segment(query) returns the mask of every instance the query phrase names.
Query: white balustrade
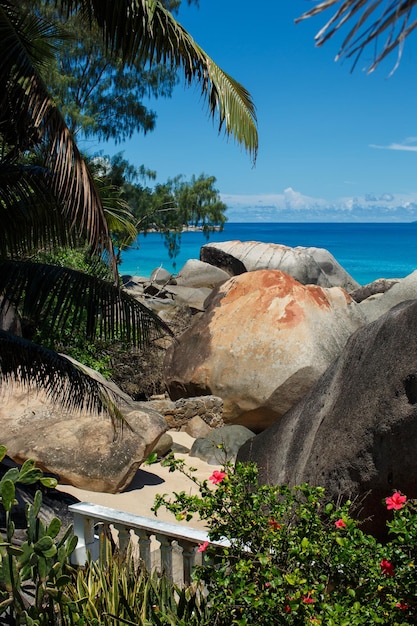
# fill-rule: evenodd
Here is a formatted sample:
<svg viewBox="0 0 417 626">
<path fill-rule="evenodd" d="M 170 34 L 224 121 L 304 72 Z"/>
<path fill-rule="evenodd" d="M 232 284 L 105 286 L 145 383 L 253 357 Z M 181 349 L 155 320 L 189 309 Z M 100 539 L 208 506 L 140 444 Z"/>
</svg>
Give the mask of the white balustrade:
<svg viewBox="0 0 417 626">
<path fill-rule="evenodd" d="M 89 551 L 93 560 L 98 560 L 100 553 L 99 535 L 95 530 L 100 523 L 114 531 L 118 547 L 121 552 L 126 552 L 130 542 L 136 543 L 139 557 L 149 572 L 157 567 L 164 571 L 177 585 L 190 585 L 192 569 L 197 561 L 201 562 L 202 554 L 198 552 L 198 546 L 209 540 L 207 532 L 176 523 L 168 523 L 158 520 L 131 514 L 91 503 L 83 502 L 68 506 L 74 517 L 74 533 L 78 538 L 78 544 L 70 559 L 74 565 L 84 566 Z M 214 543 L 219 546 L 226 546 L 228 541 Z M 159 545 L 155 551 L 151 548 Z M 160 558 L 155 558 L 157 552 Z"/>
</svg>

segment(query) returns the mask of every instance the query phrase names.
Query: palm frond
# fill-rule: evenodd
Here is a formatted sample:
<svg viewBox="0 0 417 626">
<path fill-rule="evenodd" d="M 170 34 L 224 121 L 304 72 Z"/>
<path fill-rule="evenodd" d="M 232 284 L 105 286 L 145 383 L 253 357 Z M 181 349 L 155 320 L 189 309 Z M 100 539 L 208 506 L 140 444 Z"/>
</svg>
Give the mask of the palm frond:
<svg viewBox="0 0 417 626">
<path fill-rule="evenodd" d="M 2 258 L 23 258 L 40 249 L 55 246 L 67 247 L 79 245 L 82 240 L 77 238 L 74 230 L 69 229 L 67 221 L 57 205 L 56 198 L 51 192 L 48 182 L 49 173 L 44 167 L 3 162 L 0 165 L 0 222 L 2 226 L 0 230 L 0 249 Z"/>
<path fill-rule="evenodd" d="M 186 82 L 190 84 L 195 81 L 200 83 L 203 95 L 207 98 L 210 114 L 213 118 L 217 112 L 219 119 L 219 127 L 232 136 L 247 149 L 251 156 L 256 159 L 258 144 L 255 107 L 247 90 L 217 66 L 201 47 L 196 44 L 190 34 L 178 23 L 170 12 L 157 0 L 61 0 L 61 5 L 69 11 L 80 8 L 103 29 L 105 40 L 111 49 L 120 53 L 127 64 L 136 59 L 148 64 L 159 63 L 178 68 L 183 72 Z"/>
<path fill-rule="evenodd" d="M 116 338 L 140 347 L 146 346 L 152 339 L 163 334 L 172 334 L 168 326 L 153 311 L 119 288 L 105 281 L 71 269 L 38 263 L 11 261 L 0 261 L 0 294 L 4 297 L 0 302 L 0 310 L 10 302 L 17 308 L 22 316 L 30 321 L 38 328 L 48 330 L 52 333 L 66 329 L 76 330 L 85 333 L 85 337 L 109 340 Z"/>
<path fill-rule="evenodd" d="M 63 212 L 72 228 L 78 236 L 87 237 L 89 245 L 95 250 L 106 250 L 110 258 L 114 259 L 112 245 L 102 205 L 92 177 L 71 135 L 59 110 L 52 100 L 37 68 L 38 62 L 33 53 L 33 43 L 30 39 L 30 34 L 34 28 L 33 16 L 22 15 L 10 2 L 0 0 L 0 39 L 2 43 L 2 54 L 0 58 L 0 133 L 12 151 L 21 153 L 42 143 L 47 155 L 45 166 L 51 175 L 45 179 L 57 201 L 63 208 Z"/>
<path fill-rule="evenodd" d="M 4 382 L 9 385 L 24 386 L 29 389 L 42 389 L 51 402 L 58 402 L 67 410 L 77 410 L 93 411 L 109 415 L 114 422 L 124 419 L 116 405 L 117 398 L 112 387 L 100 382 L 86 373 L 70 359 L 0 329 L 0 388 Z"/>
<path fill-rule="evenodd" d="M 402 53 L 404 42 L 408 36 L 417 26 L 417 19 L 412 20 L 412 13 L 417 4 L 417 0 L 357 0 L 325 0 L 298 18 L 296 22 L 322 13 L 328 9 L 339 5 L 336 11 L 325 25 L 317 34 L 315 39 L 318 46 L 323 44 L 348 22 L 353 22 L 353 26 L 343 41 L 336 59 L 344 56 L 348 58 L 355 57 L 354 66 L 364 49 L 371 43 L 377 46 L 381 36 L 383 40 L 379 48 L 377 47 L 372 61 L 367 72 L 372 72 L 383 59 L 397 48 L 398 55 L 394 69 L 398 66 Z"/>
</svg>

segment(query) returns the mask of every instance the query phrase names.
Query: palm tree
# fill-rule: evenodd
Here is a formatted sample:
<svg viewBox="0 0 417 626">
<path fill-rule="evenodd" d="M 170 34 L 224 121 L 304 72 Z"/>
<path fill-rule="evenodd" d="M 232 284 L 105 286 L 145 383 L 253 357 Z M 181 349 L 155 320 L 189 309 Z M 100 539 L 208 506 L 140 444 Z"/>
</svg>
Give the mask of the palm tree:
<svg viewBox="0 0 417 626">
<path fill-rule="evenodd" d="M 111 238 L 104 208 L 97 186 L 42 78 L 42 73 L 59 42 L 60 33 L 52 24 L 34 13 L 23 10 L 18 0 L 0 0 L 0 242 L 0 316 L 12 305 L 30 318 L 35 325 L 49 324 L 58 329 L 66 327 L 83 328 L 88 336 L 110 338 L 116 330 L 134 345 L 144 346 L 154 334 L 169 331 L 158 316 L 120 290 Z M 241 85 L 219 68 L 195 42 L 160 2 L 152 0 L 60 0 L 61 8 L 68 11 L 81 11 L 90 24 L 96 23 L 102 31 L 110 53 L 121 54 L 127 66 L 135 57 L 147 63 L 166 63 L 182 71 L 188 83 L 198 82 L 207 101 L 210 115 L 219 119 L 219 128 L 245 146 L 252 158 L 256 159 L 257 139 L 255 110 L 249 94 Z M 59 400 L 69 407 L 86 407 L 102 410 L 111 406 L 111 398 L 103 387 L 68 360 L 0 329 L 0 382 L 16 382 L 44 387 L 53 400 Z M 113 284 L 64 268 L 34 264 L 26 259 L 39 247 L 87 244 L 91 255 L 107 259 L 113 275 Z M 33 157 L 38 153 L 46 155 L 40 166 Z"/>
<path fill-rule="evenodd" d="M 324 0 L 296 20 L 297 22 L 321 13 L 331 8 L 337 8 L 326 24 L 316 35 L 316 40 L 318 47 L 325 42 L 347 23 L 354 23 L 342 43 L 337 59 L 343 56 L 354 59 L 354 67 L 358 61 L 363 50 L 370 44 L 374 45 L 373 61 L 367 71 L 372 72 L 382 60 L 397 48 L 398 56 L 393 72 L 400 62 L 405 39 L 417 26 L 417 20 L 413 11 L 417 4 L 417 0 L 353 0 Z"/>
</svg>

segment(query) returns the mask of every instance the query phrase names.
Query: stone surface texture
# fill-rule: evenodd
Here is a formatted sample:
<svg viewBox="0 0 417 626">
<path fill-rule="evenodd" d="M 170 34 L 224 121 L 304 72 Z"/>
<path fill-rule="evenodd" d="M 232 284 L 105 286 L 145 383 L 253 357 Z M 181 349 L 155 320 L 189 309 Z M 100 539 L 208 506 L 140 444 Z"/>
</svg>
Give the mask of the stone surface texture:
<svg viewBox="0 0 417 626">
<path fill-rule="evenodd" d="M 184 429 L 191 420 L 195 417 L 199 417 L 211 428 L 218 428 L 224 425 L 223 418 L 223 402 L 221 398 L 211 395 L 183 398 L 173 401 L 168 398 L 152 399 L 147 404 L 159 413 L 164 416 L 169 428 L 178 430 Z"/>
<path fill-rule="evenodd" d="M 365 326 L 352 335 L 341 355 L 329 368 L 310 392 L 278 422 L 243 447 L 239 453 L 239 460 L 256 462 L 260 469 L 260 481 L 275 484 L 300 484 L 304 482 L 325 487 L 331 497 L 345 497 L 363 499 L 360 514 L 363 520 L 371 516 L 367 527 L 378 533 L 383 531 L 385 510 L 380 502 L 397 489 L 414 499 L 417 495 L 417 301 L 401 303 L 375 322 Z"/>
<path fill-rule="evenodd" d="M 164 418 L 144 403 L 135 403 L 122 409 L 127 422 L 123 428 L 114 428 L 108 417 L 91 413 L 70 412 L 50 403 L 42 393 L 3 389 L 0 410 L 1 443 L 7 447 L 7 453 L 16 463 L 22 463 L 29 458 L 34 458 L 38 467 L 57 476 L 61 484 L 68 484 L 85 489 L 110 493 L 120 492 L 129 484 L 142 463 L 149 455 L 160 437 L 168 429 Z"/>
<path fill-rule="evenodd" d="M 374 321 L 393 307 L 402 302 L 409 300 L 413 300 L 417 298 L 417 270 L 400 280 L 389 289 L 383 293 L 373 295 L 362 301 L 359 305 L 368 322 Z"/>
<path fill-rule="evenodd" d="M 211 289 L 229 279 L 230 275 L 225 271 L 210 264 L 196 259 L 189 259 L 184 265 L 176 277 L 176 284 L 182 286 L 198 288 L 209 288 Z"/>
<path fill-rule="evenodd" d="M 326 289 L 313 285 L 304 286 L 283 272 L 271 270 L 260 270 L 234 277 L 213 291 L 206 310 L 170 347 L 165 360 L 164 375 L 170 397 L 174 400 L 183 397 L 212 394 L 223 399 L 223 419 L 225 423 L 241 424 L 258 433 L 268 427 L 304 396 L 341 351 L 350 335 L 364 323 L 356 305 L 345 291 L 337 287 Z"/>
<path fill-rule="evenodd" d="M 292 248 L 281 244 L 265 243 L 253 241 L 228 241 L 207 244 L 201 248 L 200 257 L 209 262 L 230 272 L 233 265 L 230 261 L 225 268 L 224 256 L 235 258 L 243 267 L 247 271 L 254 271 L 262 269 L 274 269 L 282 271 L 290 275 L 303 284 L 316 284 L 324 287 L 339 286 L 349 291 L 359 287 L 359 283 L 355 281 L 327 250 L 320 248 L 310 248 L 300 247 Z M 243 272 L 239 267 L 236 275 Z"/>
<path fill-rule="evenodd" d="M 190 457 L 196 457 L 212 465 L 216 465 L 221 466 L 229 462 L 234 463 L 239 450 L 243 444 L 253 438 L 255 434 L 244 426 L 236 425 L 228 425 L 213 431 L 206 436 L 195 439 L 190 451 Z"/>
</svg>

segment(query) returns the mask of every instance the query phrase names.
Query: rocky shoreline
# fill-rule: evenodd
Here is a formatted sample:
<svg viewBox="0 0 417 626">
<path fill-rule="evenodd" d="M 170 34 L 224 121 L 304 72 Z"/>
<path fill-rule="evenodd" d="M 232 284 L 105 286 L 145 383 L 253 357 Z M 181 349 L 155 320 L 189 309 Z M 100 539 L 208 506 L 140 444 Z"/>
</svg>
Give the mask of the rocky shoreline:
<svg viewBox="0 0 417 626">
<path fill-rule="evenodd" d="M 200 259 L 190 259 L 175 276 L 158 268 L 149 279 L 123 275 L 123 288 L 159 314 L 174 329 L 175 339 L 164 339 L 158 349 L 158 365 L 166 392 L 141 403 L 127 398 L 123 411 L 130 427 L 117 434 L 103 427 L 103 418 L 69 415 L 51 408 L 44 400 L 12 397 L 0 410 L 5 441 L 12 457 L 19 462 L 28 457 L 36 458 L 40 466 L 79 488 L 111 493 L 127 491 L 151 450 L 163 455 L 173 446 L 165 431 L 187 432 L 200 442 L 209 441 L 208 450 L 218 450 L 226 440 L 231 457 L 257 461 L 264 481 L 294 484 L 311 481 L 326 487 L 332 497 L 361 497 L 368 492 L 373 494 L 364 507 L 365 516 L 372 516 L 379 496 L 395 488 L 417 498 L 415 447 L 417 443 L 417 355 L 414 303 L 417 295 L 417 271 L 400 280 L 381 280 L 360 287 L 326 250 L 234 241 L 202 246 Z M 47 428 L 53 418 L 57 438 L 53 442 Z M 207 444 L 198 445 L 198 455 L 207 455 Z M 213 432 L 223 439 L 212 441 Z"/>
</svg>

